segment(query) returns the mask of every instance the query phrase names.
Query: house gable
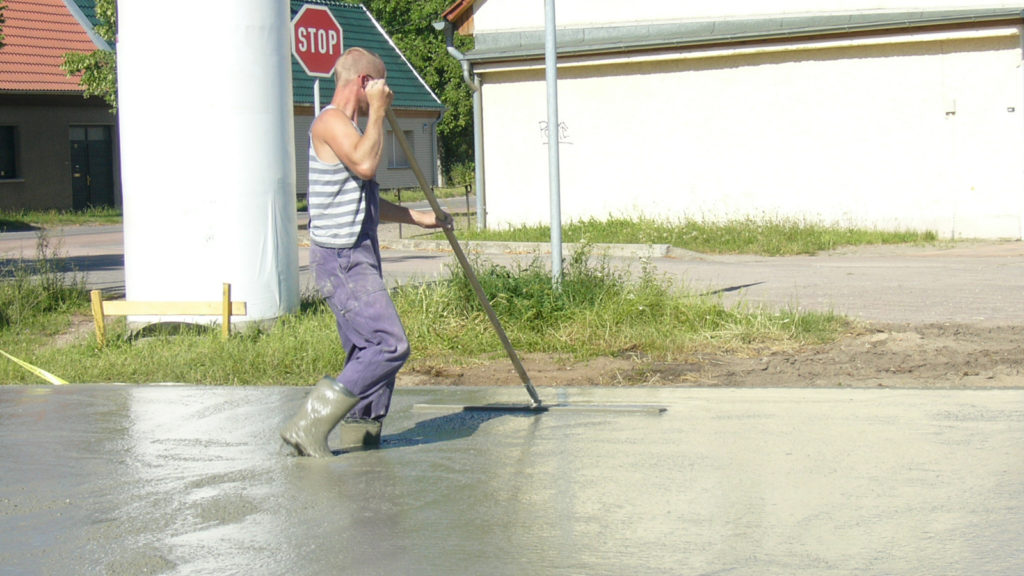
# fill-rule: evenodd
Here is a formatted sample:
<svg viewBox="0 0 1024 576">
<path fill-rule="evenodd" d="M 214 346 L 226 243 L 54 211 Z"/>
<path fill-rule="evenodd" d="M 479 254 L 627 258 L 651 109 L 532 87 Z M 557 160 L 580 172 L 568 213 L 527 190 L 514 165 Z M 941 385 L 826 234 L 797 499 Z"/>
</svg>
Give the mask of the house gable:
<svg viewBox="0 0 1024 576">
<path fill-rule="evenodd" d="M 343 31 L 343 49 L 359 47 L 378 54 L 384 62 L 388 72 L 388 84 L 396 94 L 392 106 L 397 109 L 441 111 L 444 107 L 440 100 L 427 85 L 364 6 L 325 0 L 300 1 L 292 0 L 291 5 L 291 15 L 293 19 L 303 5 L 320 5 L 328 8 L 341 26 Z M 292 62 L 294 103 L 300 106 L 312 106 L 314 78 L 306 74 L 297 60 L 293 57 Z M 333 78 L 322 78 L 320 82 L 321 100 L 328 101 L 335 88 Z"/>
</svg>

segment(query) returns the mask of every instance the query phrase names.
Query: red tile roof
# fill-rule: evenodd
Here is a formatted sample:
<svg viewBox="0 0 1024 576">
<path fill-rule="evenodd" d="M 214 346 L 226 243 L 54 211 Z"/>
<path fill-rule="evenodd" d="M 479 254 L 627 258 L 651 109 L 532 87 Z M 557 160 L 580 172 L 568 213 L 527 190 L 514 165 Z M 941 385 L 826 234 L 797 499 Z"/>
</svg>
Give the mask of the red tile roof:
<svg viewBox="0 0 1024 576">
<path fill-rule="evenodd" d="M 476 0 L 457 0 L 442 13 L 442 17 L 452 23 L 458 30 L 462 34 L 472 36 L 473 32 L 473 17 L 474 13 L 473 8 Z"/>
<path fill-rule="evenodd" d="M 3 46 L 0 50 L 0 92 L 16 92 L 81 93 L 83 89 L 78 83 L 78 77 L 70 77 L 60 68 L 65 52 L 89 53 L 96 50 L 96 46 L 77 19 L 72 15 L 63 0 L 8 0 L 3 13 L 6 21 L 2 29 L 4 37 Z"/>
</svg>

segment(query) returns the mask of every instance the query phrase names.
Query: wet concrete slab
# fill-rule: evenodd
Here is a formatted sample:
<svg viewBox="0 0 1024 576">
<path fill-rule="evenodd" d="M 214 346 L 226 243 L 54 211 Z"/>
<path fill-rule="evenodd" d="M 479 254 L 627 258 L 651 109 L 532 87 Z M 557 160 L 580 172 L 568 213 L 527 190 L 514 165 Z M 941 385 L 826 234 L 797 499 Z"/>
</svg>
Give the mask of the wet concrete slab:
<svg viewBox="0 0 1024 576">
<path fill-rule="evenodd" d="M 1024 391 L 601 389 L 540 389 L 545 402 L 665 405 L 665 414 L 568 411 L 537 414 L 440 412 L 414 408 L 418 404 L 481 404 L 525 401 L 523 390 L 504 388 L 400 388 L 385 428 L 384 448 L 317 461 L 287 455 L 276 433 L 309 389 L 160 386 L 75 385 L 58 387 L 0 386 L 0 574 L 787 574 L 1024 574 Z"/>
</svg>

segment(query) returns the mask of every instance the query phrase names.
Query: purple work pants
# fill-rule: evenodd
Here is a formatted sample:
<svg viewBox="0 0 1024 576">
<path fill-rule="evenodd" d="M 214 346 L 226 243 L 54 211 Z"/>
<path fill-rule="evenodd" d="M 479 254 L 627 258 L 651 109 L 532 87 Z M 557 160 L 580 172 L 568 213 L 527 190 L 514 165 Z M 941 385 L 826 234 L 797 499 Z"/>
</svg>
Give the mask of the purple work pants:
<svg viewBox="0 0 1024 576">
<path fill-rule="evenodd" d="M 346 364 L 336 380 L 360 400 L 348 415 L 349 418 L 381 419 L 388 413 L 397 373 L 409 356 L 409 343 L 399 317 L 382 278 L 380 253 L 375 235 L 363 233 L 353 248 L 335 249 L 315 245 L 310 246 L 310 264 L 314 268 L 316 285 L 336 316 L 338 331 L 347 354 Z"/>
</svg>

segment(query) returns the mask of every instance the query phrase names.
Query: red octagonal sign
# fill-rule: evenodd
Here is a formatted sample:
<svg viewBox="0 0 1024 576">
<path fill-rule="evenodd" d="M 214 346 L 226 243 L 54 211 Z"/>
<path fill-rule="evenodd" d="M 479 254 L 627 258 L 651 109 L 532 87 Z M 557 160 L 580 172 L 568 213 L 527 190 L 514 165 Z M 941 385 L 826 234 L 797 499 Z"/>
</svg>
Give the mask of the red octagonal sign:
<svg viewBox="0 0 1024 576">
<path fill-rule="evenodd" d="M 342 52 L 342 29 L 330 11 L 326 7 L 311 5 L 304 5 L 292 21 L 292 49 L 294 55 L 299 61 L 306 73 L 311 76 L 327 77 L 331 76 L 335 62 Z"/>
</svg>

